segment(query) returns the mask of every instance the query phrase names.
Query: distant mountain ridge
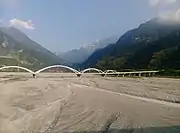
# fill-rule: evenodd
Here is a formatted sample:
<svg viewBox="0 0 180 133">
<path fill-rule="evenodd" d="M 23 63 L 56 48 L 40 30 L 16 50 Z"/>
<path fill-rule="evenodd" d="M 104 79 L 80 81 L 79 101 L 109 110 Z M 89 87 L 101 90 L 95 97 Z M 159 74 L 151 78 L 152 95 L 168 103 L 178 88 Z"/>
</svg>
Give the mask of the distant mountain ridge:
<svg viewBox="0 0 180 133">
<path fill-rule="evenodd" d="M 32 40 L 22 32 L 19 30 L 13 27 L 0 27 L 0 56 L 4 56 L 11 57 L 16 61 L 16 63 L 12 65 L 15 65 L 20 64 L 24 66 L 35 68 L 44 66 L 56 64 L 63 63 L 63 61 L 53 53 L 43 47 L 34 41 Z M 3 65 L 8 65 L 7 60 L 5 64 L 5 62 L 1 61 L 0 64 Z M 10 60 L 8 64 L 12 64 Z"/>
<path fill-rule="evenodd" d="M 100 49 L 94 52 L 80 67 L 89 67 L 94 66 L 104 58 L 107 58 L 105 59 L 112 57 L 112 58 L 116 58 L 120 57 L 125 54 L 126 56 L 131 55 L 137 50 L 144 46 L 154 41 L 158 40 L 167 36 L 170 34 L 180 30 L 180 23 L 178 22 L 167 23 L 163 20 L 160 18 L 155 18 L 142 24 L 137 28 L 131 30 L 126 32 L 123 36 L 121 36 L 117 42 L 106 47 L 102 49 Z M 133 44 L 137 44 L 136 46 Z M 143 45 L 138 45 L 139 44 L 141 44 Z"/>
<path fill-rule="evenodd" d="M 77 63 L 81 63 L 85 61 L 92 53 L 98 49 L 104 48 L 105 47 L 109 44 L 111 43 L 115 43 L 117 41 L 117 37 L 110 37 L 108 38 L 103 40 L 97 41 L 96 42 L 89 45 L 87 45 L 83 46 L 78 49 L 74 49 L 65 53 L 62 53 L 58 54 L 60 58 L 61 58 L 67 63 L 65 64 L 71 65 Z"/>
</svg>

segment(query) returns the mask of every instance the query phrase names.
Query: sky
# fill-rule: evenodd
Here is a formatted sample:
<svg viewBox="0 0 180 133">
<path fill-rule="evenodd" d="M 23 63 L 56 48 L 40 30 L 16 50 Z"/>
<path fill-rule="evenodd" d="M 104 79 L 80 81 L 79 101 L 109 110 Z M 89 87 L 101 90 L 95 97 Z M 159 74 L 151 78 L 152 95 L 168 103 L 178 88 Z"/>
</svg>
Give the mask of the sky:
<svg viewBox="0 0 180 133">
<path fill-rule="evenodd" d="M 0 25 L 7 26 L 13 26 L 21 30 L 29 36 L 29 37 L 48 49 L 54 52 L 63 52 L 86 45 L 90 44 L 99 40 L 105 39 L 114 36 L 119 37 L 128 30 L 135 28 L 141 23 L 145 22 L 156 16 L 164 16 L 169 15 L 168 18 L 176 17 L 180 18 L 180 4 L 179 0 L 0 0 Z"/>
</svg>

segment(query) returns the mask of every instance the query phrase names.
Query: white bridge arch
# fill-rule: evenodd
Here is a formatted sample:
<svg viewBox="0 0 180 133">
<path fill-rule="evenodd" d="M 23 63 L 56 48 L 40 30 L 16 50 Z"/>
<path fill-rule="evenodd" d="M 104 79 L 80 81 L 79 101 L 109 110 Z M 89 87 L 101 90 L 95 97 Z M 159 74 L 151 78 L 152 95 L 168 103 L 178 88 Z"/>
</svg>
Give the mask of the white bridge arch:
<svg viewBox="0 0 180 133">
<path fill-rule="evenodd" d="M 69 69 L 70 70 L 73 72 L 79 77 L 83 74 L 88 71 L 95 71 L 101 74 L 103 75 L 101 76 L 106 76 L 106 74 L 109 75 L 107 74 L 112 74 L 123 75 L 123 77 L 128 74 L 129 74 L 130 77 L 132 73 L 133 74 L 139 74 L 140 77 L 143 74 L 148 73 L 150 76 L 151 72 L 153 74 L 160 72 L 158 71 L 143 71 L 127 72 L 118 72 L 114 70 L 107 70 L 103 72 L 102 70 L 95 68 L 91 68 L 85 69 L 80 72 L 73 68 L 67 66 L 61 65 L 52 65 L 54 66 L 49 66 L 41 69 L 35 72 L 27 68 L 19 66 L 6 66 L 0 67 L 0 70 L 11 68 L 14 68 L 21 69 L 28 72 L 32 74 L 33 78 L 36 78 L 36 74 L 37 74 L 51 68 L 56 68 L 56 67 Z"/>
<path fill-rule="evenodd" d="M 54 66 L 49 66 L 41 69 L 35 72 L 37 74 L 42 72 L 48 69 L 53 68 L 58 68 L 56 67 L 60 68 L 64 68 L 68 69 L 77 74 L 81 73 L 80 72 L 73 68 L 67 66 L 61 65 L 52 65 Z"/>
<path fill-rule="evenodd" d="M 18 66 L 3 66 L 5 67 L 1 67 L 0 70 L 11 68 L 15 68 L 24 70 L 32 74 L 34 74 L 36 73 L 31 70 L 30 69 Z"/>
<path fill-rule="evenodd" d="M 82 74 L 88 71 L 97 71 L 99 73 L 105 73 L 101 70 L 96 68 L 87 68 L 89 69 L 85 69 L 81 71 Z"/>
<path fill-rule="evenodd" d="M 108 73 L 115 73 L 116 75 L 117 71 L 115 70 L 107 70 L 103 72 L 107 74 Z"/>
</svg>

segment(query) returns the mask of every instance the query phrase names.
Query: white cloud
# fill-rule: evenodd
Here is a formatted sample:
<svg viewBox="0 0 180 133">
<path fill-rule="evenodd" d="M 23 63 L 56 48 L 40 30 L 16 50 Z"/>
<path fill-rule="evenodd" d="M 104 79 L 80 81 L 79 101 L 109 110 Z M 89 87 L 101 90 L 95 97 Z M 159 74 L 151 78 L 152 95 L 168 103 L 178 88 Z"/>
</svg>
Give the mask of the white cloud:
<svg viewBox="0 0 180 133">
<path fill-rule="evenodd" d="M 177 0 L 149 0 L 149 4 L 152 6 L 165 5 L 172 4 L 177 2 Z"/>
<path fill-rule="evenodd" d="M 171 23 L 176 22 L 180 23 L 180 7 L 178 10 L 172 11 L 164 11 L 163 13 L 159 14 L 159 16 L 163 22 L 167 22 Z"/>
<path fill-rule="evenodd" d="M 26 21 L 22 20 L 20 20 L 15 18 L 9 21 L 11 27 L 12 26 L 16 26 L 22 28 L 29 29 L 30 30 L 34 30 L 35 29 L 35 25 L 33 24 L 31 20 Z"/>
</svg>

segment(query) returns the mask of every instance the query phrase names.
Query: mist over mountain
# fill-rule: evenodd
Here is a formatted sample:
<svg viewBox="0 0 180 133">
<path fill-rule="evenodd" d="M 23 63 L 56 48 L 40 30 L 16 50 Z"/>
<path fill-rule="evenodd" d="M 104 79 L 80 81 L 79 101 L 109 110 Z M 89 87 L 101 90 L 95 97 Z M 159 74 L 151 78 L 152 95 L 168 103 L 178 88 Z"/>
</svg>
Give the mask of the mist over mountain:
<svg viewBox="0 0 180 133">
<path fill-rule="evenodd" d="M 87 45 L 85 45 L 81 47 L 78 49 L 74 49 L 70 51 L 64 53 L 60 53 L 58 54 L 60 58 L 62 58 L 66 63 L 67 64 L 71 65 L 75 63 L 81 63 L 88 59 L 88 58 L 93 52 L 97 50 L 105 47 L 109 44 L 111 43 L 115 43 L 117 41 L 117 37 L 113 37 L 115 36 L 102 40 L 99 40 L 94 43 Z"/>
</svg>

